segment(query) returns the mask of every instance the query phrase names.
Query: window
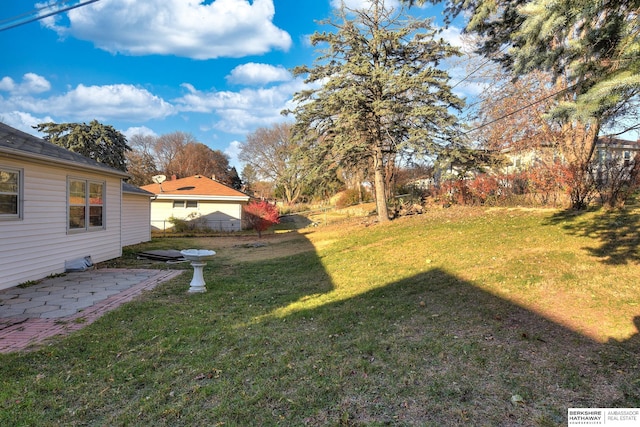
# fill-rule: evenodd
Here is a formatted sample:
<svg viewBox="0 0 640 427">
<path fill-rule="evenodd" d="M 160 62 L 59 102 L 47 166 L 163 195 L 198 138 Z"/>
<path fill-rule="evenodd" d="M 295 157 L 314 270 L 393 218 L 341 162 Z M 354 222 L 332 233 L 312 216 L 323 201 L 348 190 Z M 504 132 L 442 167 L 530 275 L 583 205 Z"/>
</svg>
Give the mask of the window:
<svg viewBox="0 0 640 427">
<path fill-rule="evenodd" d="M 21 171 L 16 169 L 5 168 L 0 166 L 0 219 L 18 219 L 22 217 L 21 194 L 22 192 Z"/>
<path fill-rule="evenodd" d="M 69 179 L 68 200 L 69 209 L 68 222 L 68 226 L 69 230 L 78 231 L 104 228 L 104 191 L 105 185 L 103 182 L 99 182 L 77 179 Z"/>
<path fill-rule="evenodd" d="M 602 148 L 598 150 L 598 157 L 600 164 L 604 164 L 606 162 L 607 154 L 607 150 Z"/>
<path fill-rule="evenodd" d="M 628 167 L 630 166 L 631 158 L 631 152 L 629 151 L 624 151 L 623 156 L 624 167 Z"/>
<path fill-rule="evenodd" d="M 196 200 L 174 200 L 173 203 L 173 207 L 174 209 L 193 208 L 198 208 L 198 201 Z"/>
</svg>

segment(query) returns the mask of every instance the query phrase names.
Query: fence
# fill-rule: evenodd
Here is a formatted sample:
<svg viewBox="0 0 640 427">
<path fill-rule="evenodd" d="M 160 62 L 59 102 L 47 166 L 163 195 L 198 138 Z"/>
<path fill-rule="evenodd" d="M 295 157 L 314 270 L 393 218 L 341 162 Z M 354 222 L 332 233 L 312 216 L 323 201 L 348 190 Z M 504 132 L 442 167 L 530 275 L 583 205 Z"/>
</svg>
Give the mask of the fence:
<svg viewBox="0 0 640 427">
<path fill-rule="evenodd" d="M 167 220 L 151 220 L 151 228 L 153 232 L 200 232 L 212 231 L 217 232 L 226 232 L 239 231 L 246 227 L 244 221 L 237 219 L 232 219 L 214 220 L 201 218 L 190 220 L 175 220 L 171 221 Z"/>
</svg>

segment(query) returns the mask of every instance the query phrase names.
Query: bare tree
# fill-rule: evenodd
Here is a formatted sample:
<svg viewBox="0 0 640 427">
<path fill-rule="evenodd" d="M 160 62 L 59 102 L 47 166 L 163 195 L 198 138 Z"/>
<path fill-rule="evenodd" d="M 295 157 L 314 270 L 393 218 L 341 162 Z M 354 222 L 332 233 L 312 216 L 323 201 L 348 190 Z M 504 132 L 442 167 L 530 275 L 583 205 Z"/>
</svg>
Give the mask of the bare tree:
<svg viewBox="0 0 640 427">
<path fill-rule="evenodd" d="M 296 202 L 300 196 L 303 188 L 303 179 L 305 172 L 304 166 L 299 157 L 298 145 L 292 140 L 292 125 L 287 123 L 280 123 L 268 128 L 260 128 L 248 136 L 246 141 L 242 145 L 239 159 L 250 165 L 257 176 L 262 179 L 271 180 L 277 189 L 281 190 L 282 195 L 287 203 L 292 204 Z"/>
</svg>

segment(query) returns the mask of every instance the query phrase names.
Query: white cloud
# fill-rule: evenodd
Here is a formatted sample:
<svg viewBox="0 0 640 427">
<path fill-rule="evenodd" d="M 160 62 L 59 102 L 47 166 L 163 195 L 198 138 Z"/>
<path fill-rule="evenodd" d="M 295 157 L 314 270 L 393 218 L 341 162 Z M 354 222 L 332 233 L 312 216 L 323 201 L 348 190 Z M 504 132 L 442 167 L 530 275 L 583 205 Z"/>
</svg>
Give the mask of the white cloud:
<svg viewBox="0 0 640 427">
<path fill-rule="evenodd" d="M 234 68 L 226 78 L 229 83 L 252 85 L 258 85 L 276 82 L 289 81 L 292 77 L 288 70 L 281 66 L 275 66 L 267 64 L 249 62 L 245 64 L 240 65 Z"/>
<path fill-rule="evenodd" d="M 343 2 L 347 8 L 356 10 L 357 9 L 367 9 L 371 7 L 371 0 L 331 0 L 331 6 L 336 9 L 340 8 Z M 398 0 L 388 0 L 384 2 L 387 9 L 393 8 L 397 8 L 401 5 Z"/>
<path fill-rule="evenodd" d="M 229 156 L 230 164 L 238 168 L 240 163 L 238 158 L 241 148 L 242 143 L 240 141 L 234 140 L 228 146 L 223 152 L 228 156 Z M 242 170 L 237 170 L 238 174 L 240 174 Z"/>
<path fill-rule="evenodd" d="M 158 137 L 157 133 L 151 129 L 145 126 L 141 126 L 139 127 L 130 127 L 123 131 L 122 132 L 127 138 L 129 141 L 133 136 L 138 135 Z"/>
<path fill-rule="evenodd" d="M 304 88 L 304 84 L 300 78 L 271 87 L 251 89 L 246 88 L 236 92 L 228 91 L 212 91 L 208 92 L 200 91 L 189 84 L 182 85 L 189 92 L 182 97 L 173 101 L 178 111 L 185 112 L 197 112 L 217 115 L 219 120 L 213 124 L 213 128 L 229 133 L 241 134 L 253 131 L 257 127 L 269 126 L 277 122 L 281 122 L 288 119 L 281 115 L 281 111 L 290 106 L 293 94 Z"/>
<path fill-rule="evenodd" d="M 87 86 L 80 84 L 75 88 L 61 95 L 52 96 L 47 98 L 21 97 L 11 97 L 0 104 L 1 109 L 7 109 L 7 105 L 17 109 L 40 114 L 50 114 L 60 117 L 66 117 L 82 121 L 95 119 L 102 120 L 109 120 L 141 121 L 166 117 L 174 113 L 174 107 L 166 101 L 144 89 L 135 86 L 122 84 L 98 86 Z"/>
<path fill-rule="evenodd" d="M 7 111 L 0 113 L 0 122 L 4 123 L 12 127 L 20 130 L 26 133 L 40 137 L 44 136 L 37 131 L 32 127 L 40 123 L 51 122 L 55 121 L 50 116 L 46 116 L 39 118 L 25 112 L 17 111 Z"/>
<path fill-rule="evenodd" d="M 468 46 L 467 41 L 463 37 L 461 28 L 453 26 L 448 26 L 450 27 L 443 28 L 439 36 L 449 43 L 451 45 L 458 48 L 464 48 Z"/>
<path fill-rule="evenodd" d="M 176 0 L 103 0 L 83 7 L 71 10 L 68 14 L 69 22 L 68 26 L 49 20 L 42 22 L 62 36 L 69 36 L 93 42 L 97 47 L 110 52 L 132 55 L 147 55 L 151 54 L 172 55 L 197 59 L 211 59 L 221 57 L 238 57 L 263 54 L 273 49 L 288 50 L 292 42 L 289 34 L 272 23 L 275 12 L 273 0 L 216 0 L 212 2 Z"/>
<path fill-rule="evenodd" d="M 34 94 L 41 93 L 51 90 L 51 85 L 45 78 L 34 73 L 25 73 L 20 83 L 15 82 L 11 77 L 5 76 L 0 81 L 0 90 L 8 92 L 13 95 Z"/>
</svg>

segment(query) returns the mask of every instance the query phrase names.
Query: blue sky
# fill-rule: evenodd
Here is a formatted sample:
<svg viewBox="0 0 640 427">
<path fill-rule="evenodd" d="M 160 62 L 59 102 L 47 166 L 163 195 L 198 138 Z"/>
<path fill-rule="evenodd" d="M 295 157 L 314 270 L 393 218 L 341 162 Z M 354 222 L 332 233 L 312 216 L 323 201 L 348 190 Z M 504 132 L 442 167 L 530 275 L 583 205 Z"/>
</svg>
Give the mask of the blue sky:
<svg viewBox="0 0 640 427">
<path fill-rule="evenodd" d="M 0 121 L 27 132 L 38 134 L 30 127 L 41 122 L 88 122 L 94 119 L 113 126 L 129 137 L 136 133 L 160 135 L 176 131 L 190 132 L 199 141 L 230 156 L 232 165 L 241 167 L 236 158 L 239 144 L 258 127 L 267 127 L 284 119 L 279 112 L 290 105 L 293 94 L 304 87 L 302 80 L 293 78 L 289 69 L 302 64 L 311 65 L 317 53 L 308 43 L 308 36 L 320 29 L 316 22 L 330 16 L 333 8 L 340 4 L 336 0 L 210 0 L 100 0 L 65 13 L 0 32 L 0 48 L 4 55 L 0 67 Z M 43 6 L 32 1 L 4 1 L 0 15 L 0 23 Z M 411 10 L 421 17 L 434 17 L 437 23 L 442 19 L 439 9 L 432 7 Z M 472 84 L 456 87 L 460 95 L 472 95 L 480 89 Z M 454 43 L 459 43 L 459 31 L 454 26 L 442 35 Z M 348 7 L 360 7 L 367 0 L 347 0 Z M 463 69 L 452 70 L 453 82 L 464 74 Z M 396 0 L 387 0 L 387 5 L 394 5 Z"/>
</svg>

